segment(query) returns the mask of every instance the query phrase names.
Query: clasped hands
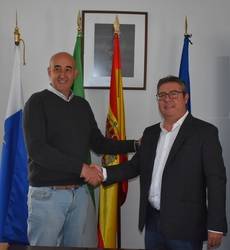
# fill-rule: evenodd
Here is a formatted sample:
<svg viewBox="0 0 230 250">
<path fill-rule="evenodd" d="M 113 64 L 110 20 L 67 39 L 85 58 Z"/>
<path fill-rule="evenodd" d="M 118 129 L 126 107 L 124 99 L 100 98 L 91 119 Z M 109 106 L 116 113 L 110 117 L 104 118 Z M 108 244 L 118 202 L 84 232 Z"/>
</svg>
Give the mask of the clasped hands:
<svg viewBox="0 0 230 250">
<path fill-rule="evenodd" d="M 99 166 L 95 164 L 89 164 L 91 165 L 85 164 L 83 164 L 83 165 L 80 177 L 84 178 L 85 182 L 93 186 L 98 186 L 104 180 L 102 168 Z"/>
</svg>

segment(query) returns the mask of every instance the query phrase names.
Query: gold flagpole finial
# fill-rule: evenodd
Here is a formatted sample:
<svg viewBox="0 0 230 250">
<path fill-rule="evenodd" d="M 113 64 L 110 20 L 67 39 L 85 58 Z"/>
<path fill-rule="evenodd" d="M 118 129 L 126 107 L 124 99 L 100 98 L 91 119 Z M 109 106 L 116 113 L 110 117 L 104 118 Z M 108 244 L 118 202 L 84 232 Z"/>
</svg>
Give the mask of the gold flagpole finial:
<svg viewBox="0 0 230 250">
<path fill-rule="evenodd" d="M 193 34 L 189 34 L 188 31 L 188 19 L 186 15 L 185 18 L 185 31 L 184 35 L 187 36 L 191 37 L 192 35 Z"/>
<path fill-rule="evenodd" d="M 18 23 L 17 12 L 16 10 L 16 24 L 14 32 L 14 41 L 16 46 L 18 46 L 20 43 L 20 38 L 21 40 L 20 36 L 20 32 L 18 27 Z"/>
<path fill-rule="evenodd" d="M 187 16 L 185 16 L 185 31 L 184 35 L 188 35 L 188 31 L 187 33 L 188 29 L 188 23 Z"/>
<path fill-rule="evenodd" d="M 118 15 L 116 15 L 114 25 L 113 23 L 114 29 L 114 33 L 118 33 L 119 35 L 120 31 L 120 25 L 118 17 Z"/>
<path fill-rule="evenodd" d="M 82 32 L 82 20 L 81 13 L 79 10 L 77 18 L 77 30 L 78 32 Z"/>
<path fill-rule="evenodd" d="M 16 46 L 19 46 L 21 41 L 23 44 L 23 65 L 27 64 L 25 62 L 25 43 L 23 39 L 21 37 L 20 31 L 18 26 L 18 22 L 17 11 L 16 12 L 16 25 L 14 31 L 14 41 Z"/>
</svg>

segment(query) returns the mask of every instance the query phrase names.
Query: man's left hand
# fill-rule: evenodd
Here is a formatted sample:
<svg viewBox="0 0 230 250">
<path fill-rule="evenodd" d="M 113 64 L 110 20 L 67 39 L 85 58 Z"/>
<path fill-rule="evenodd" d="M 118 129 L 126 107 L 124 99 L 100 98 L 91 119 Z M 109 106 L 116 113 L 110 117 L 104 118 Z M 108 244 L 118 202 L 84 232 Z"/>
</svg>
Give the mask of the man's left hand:
<svg viewBox="0 0 230 250">
<path fill-rule="evenodd" d="M 208 231 L 208 250 L 214 249 L 220 246 L 223 236 L 223 233 L 215 232 Z"/>
</svg>

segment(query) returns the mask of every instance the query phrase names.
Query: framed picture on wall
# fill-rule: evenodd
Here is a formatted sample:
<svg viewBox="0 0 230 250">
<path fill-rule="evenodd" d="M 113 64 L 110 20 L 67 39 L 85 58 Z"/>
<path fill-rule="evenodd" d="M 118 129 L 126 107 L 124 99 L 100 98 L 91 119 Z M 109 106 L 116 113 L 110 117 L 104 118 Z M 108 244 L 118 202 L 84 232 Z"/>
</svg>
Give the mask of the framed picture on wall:
<svg viewBox="0 0 230 250">
<path fill-rule="evenodd" d="M 110 84 L 113 50 L 113 36 L 114 32 L 113 25 L 117 14 L 120 25 L 120 45 L 121 67 L 123 82 L 123 89 L 131 89 L 142 90 L 146 89 L 147 56 L 147 25 L 148 17 L 147 12 L 137 12 L 115 11 L 104 11 L 82 10 L 84 44 L 83 64 L 84 72 L 84 88 L 109 88 Z"/>
</svg>

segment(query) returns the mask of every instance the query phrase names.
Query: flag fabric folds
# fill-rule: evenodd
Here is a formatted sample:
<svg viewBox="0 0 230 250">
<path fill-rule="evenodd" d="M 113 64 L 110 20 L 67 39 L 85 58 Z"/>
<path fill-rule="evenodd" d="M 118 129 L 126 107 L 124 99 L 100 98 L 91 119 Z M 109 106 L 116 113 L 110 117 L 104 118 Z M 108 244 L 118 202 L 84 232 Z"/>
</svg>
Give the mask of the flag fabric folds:
<svg viewBox="0 0 230 250">
<path fill-rule="evenodd" d="M 120 220 L 119 215 L 120 205 L 124 202 L 127 192 L 128 187 L 126 181 L 121 188 L 123 195 L 123 200 L 120 200 L 120 189 L 118 183 L 108 187 L 100 186 L 99 203 L 99 211 L 98 234 L 98 246 L 104 248 L 116 248 L 117 237 L 119 236 L 119 222 Z M 125 114 L 124 109 L 123 88 L 121 71 L 120 58 L 119 35 L 115 31 L 114 35 L 113 46 L 114 46 L 112 68 L 111 74 L 110 91 L 110 104 L 106 122 L 106 137 L 118 140 L 126 140 L 125 127 Z M 127 160 L 127 155 L 104 155 L 102 161 L 103 161 L 103 165 L 110 166 L 121 163 Z"/>
<path fill-rule="evenodd" d="M 82 242 L 86 242 L 83 244 L 88 247 L 96 247 L 97 245 L 97 220 L 95 202 L 94 189 L 91 185 L 87 185 L 87 189 L 90 194 L 91 198 L 90 203 L 87 209 L 88 209 L 87 214 L 87 220 L 85 226 L 85 230 Z M 76 96 L 85 97 L 84 89 L 83 84 L 83 77 L 82 56 L 82 41 L 83 37 L 81 31 L 78 31 L 73 56 L 76 64 L 76 68 L 78 72 L 78 74 L 75 80 L 74 81 L 72 88 L 73 92 Z M 88 156 L 86 160 L 86 164 L 91 162 L 90 152 L 88 152 Z"/>
<path fill-rule="evenodd" d="M 28 182 L 27 167 L 27 154 L 24 140 L 22 124 L 22 116 L 23 102 L 20 69 L 20 48 L 16 46 L 15 51 L 15 55 L 12 78 L 10 91 L 7 109 L 4 126 L 4 140 L 3 140 L 0 170 L 0 242 L 5 242 L 19 244 L 28 244 L 27 233 L 27 212 L 28 214 L 27 205 Z"/>
<path fill-rule="evenodd" d="M 190 38 L 190 35 L 185 35 L 184 38 L 184 42 L 181 59 L 180 67 L 179 72 L 179 76 L 180 80 L 182 80 L 185 84 L 187 92 L 189 95 L 189 99 L 187 103 L 187 108 L 190 113 L 191 111 L 191 101 L 190 88 L 190 84 L 189 67 L 189 45 L 191 42 L 189 38 Z"/>
</svg>

